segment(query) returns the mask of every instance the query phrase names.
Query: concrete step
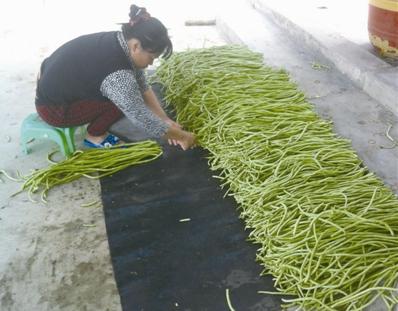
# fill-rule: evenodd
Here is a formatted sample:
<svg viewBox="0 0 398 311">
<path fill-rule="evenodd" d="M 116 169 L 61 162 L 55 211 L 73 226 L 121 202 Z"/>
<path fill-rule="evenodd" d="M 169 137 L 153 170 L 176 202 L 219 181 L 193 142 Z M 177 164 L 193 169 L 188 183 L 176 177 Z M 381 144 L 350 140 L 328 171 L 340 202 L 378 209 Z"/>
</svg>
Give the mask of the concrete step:
<svg viewBox="0 0 398 311">
<path fill-rule="evenodd" d="M 380 58 L 370 51 L 351 39 L 347 39 L 345 35 L 359 30 L 349 28 L 347 23 L 344 35 L 339 33 L 338 29 L 331 27 L 332 19 L 339 19 L 339 12 L 331 9 L 327 12 L 319 10 L 321 2 L 301 2 L 266 0 L 249 0 L 254 9 L 261 13 L 266 18 L 272 21 L 280 27 L 294 40 L 299 44 L 305 44 L 310 48 L 321 53 L 335 65 L 341 72 L 347 76 L 359 87 L 398 116 L 398 69 Z M 341 19 L 346 18 L 343 16 L 345 5 L 349 9 L 348 3 L 331 2 L 323 1 L 322 3 L 332 7 L 340 8 Z M 357 13 L 362 19 L 367 18 L 362 10 L 368 5 L 362 2 L 354 4 L 362 6 Z M 363 31 L 367 35 L 367 26 L 362 23 Z M 351 23 L 355 23 L 357 16 L 353 15 Z M 325 5 L 323 8 L 328 9 Z"/>
</svg>

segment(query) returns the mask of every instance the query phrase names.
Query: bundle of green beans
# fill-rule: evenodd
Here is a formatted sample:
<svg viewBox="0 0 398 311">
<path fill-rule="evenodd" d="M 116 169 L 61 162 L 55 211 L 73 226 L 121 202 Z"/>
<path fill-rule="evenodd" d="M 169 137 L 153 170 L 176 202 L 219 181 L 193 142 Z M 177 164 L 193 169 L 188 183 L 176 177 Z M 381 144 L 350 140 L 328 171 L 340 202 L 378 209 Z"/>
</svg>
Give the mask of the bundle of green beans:
<svg viewBox="0 0 398 311">
<path fill-rule="evenodd" d="M 34 171 L 29 176 L 21 176 L 21 180 L 24 181 L 21 191 L 27 190 L 32 201 L 31 195 L 41 190 L 41 199 L 45 203 L 48 191 L 55 186 L 60 185 L 76 180 L 83 176 L 92 179 L 96 179 L 113 174 L 127 167 L 152 161 L 162 155 L 162 151 L 160 147 L 156 142 L 147 140 L 142 142 L 125 144 L 122 147 L 118 146 L 107 148 L 80 150 L 76 151 L 71 157 L 65 160 L 49 166 L 49 167 Z"/>
<path fill-rule="evenodd" d="M 398 201 L 396 195 L 377 177 L 366 168 L 352 149 L 349 141 L 334 135 L 331 122 L 320 119 L 295 84 L 291 82 L 286 72 L 264 66 L 261 55 L 237 46 L 225 46 L 176 53 L 157 70 L 156 79 L 165 86 L 165 99 L 175 107 L 178 122 L 197 134 L 200 144 L 210 151 L 209 163 L 229 195 L 235 198 L 247 227 L 250 231 L 250 239 L 259 246 L 257 258 L 264 267 L 264 272 L 274 275 L 276 289 L 284 294 L 293 295 L 293 299 L 284 299 L 285 307 L 295 306 L 307 310 L 362 310 L 380 296 L 390 310 L 398 301 L 395 288 L 398 274 Z"/>
</svg>

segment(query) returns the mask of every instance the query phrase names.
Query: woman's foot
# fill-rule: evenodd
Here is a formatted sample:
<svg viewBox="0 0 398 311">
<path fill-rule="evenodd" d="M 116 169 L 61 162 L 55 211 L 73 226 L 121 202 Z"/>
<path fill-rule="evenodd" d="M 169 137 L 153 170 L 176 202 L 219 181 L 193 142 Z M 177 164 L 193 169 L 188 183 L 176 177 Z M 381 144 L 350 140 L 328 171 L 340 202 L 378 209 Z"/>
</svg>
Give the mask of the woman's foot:
<svg viewBox="0 0 398 311">
<path fill-rule="evenodd" d="M 91 142 L 95 144 L 99 144 L 101 143 L 106 139 L 109 134 L 110 133 L 106 133 L 100 136 L 93 136 L 87 133 L 86 138 L 86 140 Z"/>
<path fill-rule="evenodd" d="M 120 139 L 118 137 L 111 134 L 105 134 L 107 135 L 99 136 L 95 136 L 87 135 L 86 139 L 84 139 L 84 144 L 86 147 L 93 148 L 102 148 L 111 147 L 113 146 L 121 143 Z"/>
</svg>

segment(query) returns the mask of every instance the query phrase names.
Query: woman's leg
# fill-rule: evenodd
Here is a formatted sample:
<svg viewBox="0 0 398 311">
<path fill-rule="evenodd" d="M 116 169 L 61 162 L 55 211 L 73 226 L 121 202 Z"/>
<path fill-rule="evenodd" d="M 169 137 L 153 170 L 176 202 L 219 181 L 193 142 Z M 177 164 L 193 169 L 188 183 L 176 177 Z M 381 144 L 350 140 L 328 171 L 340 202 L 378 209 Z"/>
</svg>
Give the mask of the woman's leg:
<svg viewBox="0 0 398 311">
<path fill-rule="evenodd" d="M 81 101 L 64 106 L 62 105 L 36 105 L 37 110 L 42 119 L 51 125 L 59 127 L 68 127 L 88 124 L 87 130 L 88 134 L 87 138 L 95 143 L 101 142 L 107 134 L 109 127 L 123 116 L 123 113 L 112 102 L 108 101 L 103 102 L 99 101 L 88 101 Z"/>
</svg>

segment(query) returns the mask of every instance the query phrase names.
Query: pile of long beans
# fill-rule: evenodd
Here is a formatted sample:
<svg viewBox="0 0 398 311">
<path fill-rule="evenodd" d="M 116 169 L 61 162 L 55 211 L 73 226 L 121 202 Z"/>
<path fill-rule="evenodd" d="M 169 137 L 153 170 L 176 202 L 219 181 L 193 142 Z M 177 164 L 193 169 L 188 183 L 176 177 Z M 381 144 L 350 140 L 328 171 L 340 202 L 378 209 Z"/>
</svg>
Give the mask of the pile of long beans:
<svg viewBox="0 0 398 311">
<path fill-rule="evenodd" d="M 300 307 L 304 310 L 362 310 L 380 296 L 390 309 L 398 302 L 395 289 L 398 273 L 398 201 L 396 195 L 377 177 L 366 168 L 353 150 L 349 141 L 334 135 L 331 122 L 320 119 L 306 100 L 305 96 L 290 79 L 286 72 L 264 66 L 262 55 L 237 46 L 225 46 L 177 53 L 159 67 L 156 77 L 164 86 L 166 100 L 174 106 L 177 114 L 177 121 L 196 134 L 201 145 L 210 151 L 209 165 L 217 174 L 228 194 L 234 197 L 239 207 L 251 240 L 259 246 L 257 258 L 264 267 L 263 274 L 273 274 L 277 290 L 284 294 L 293 295 L 293 299 L 284 299 L 284 307 Z"/>
<path fill-rule="evenodd" d="M 27 191 L 30 199 L 33 201 L 32 194 L 41 191 L 41 201 L 46 202 L 47 194 L 50 189 L 56 186 L 71 182 L 83 176 L 92 179 L 96 179 L 113 174 L 127 167 L 152 161 L 162 155 L 162 149 L 156 142 L 147 140 L 142 142 L 125 144 L 122 146 L 118 146 L 107 148 L 80 150 L 76 151 L 71 157 L 63 161 L 54 164 L 42 169 L 34 171 L 30 174 L 26 176 L 20 176 L 20 180 L 24 182 L 21 191 Z"/>
</svg>

